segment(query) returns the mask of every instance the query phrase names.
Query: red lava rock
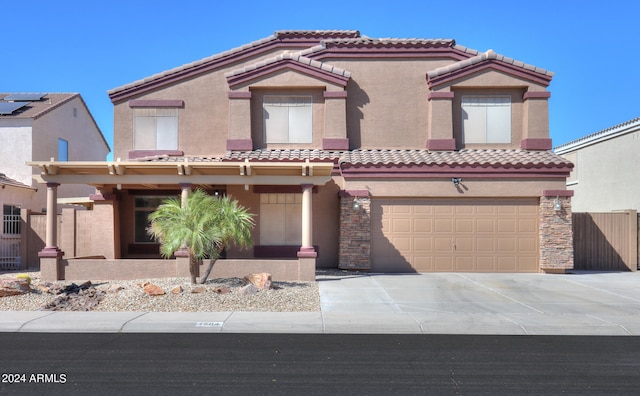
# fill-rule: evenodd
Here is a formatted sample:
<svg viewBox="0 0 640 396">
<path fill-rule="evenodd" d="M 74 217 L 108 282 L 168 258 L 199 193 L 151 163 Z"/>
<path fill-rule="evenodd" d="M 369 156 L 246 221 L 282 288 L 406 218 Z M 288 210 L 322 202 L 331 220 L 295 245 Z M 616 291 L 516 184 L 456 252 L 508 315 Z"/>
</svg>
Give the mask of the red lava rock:
<svg viewBox="0 0 640 396">
<path fill-rule="evenodd" d="M 152 296 L 156 296 L 163 295 L 165 294 L 164 290 L 160 287 L 151 283 L 146 283 L 143 287 L 144 292 L 148 295 Z"/>
<path fill-rule="evenodd" d="M 0 297 L 19 295 L 25 294 L 31 292 L 31 288 L 28 282 L 24 279 L 0 279 Z"/>
<path fill-rule="evenodd" d="M 258 273 L 254 274 L 251 274 L 244 277 L 244 281 L 252 284 L 259 289 L 267 290 L 272 288 L 272 275 L 268 273 Z"/>
</svg>

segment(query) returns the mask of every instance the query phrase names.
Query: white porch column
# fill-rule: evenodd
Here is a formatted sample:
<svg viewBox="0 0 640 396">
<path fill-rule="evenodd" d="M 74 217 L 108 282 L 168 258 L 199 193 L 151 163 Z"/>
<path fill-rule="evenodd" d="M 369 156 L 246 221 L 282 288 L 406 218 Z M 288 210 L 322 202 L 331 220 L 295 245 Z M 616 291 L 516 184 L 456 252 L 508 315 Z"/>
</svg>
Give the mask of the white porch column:
<svg viewBox="0 0 640 396">
<path fill-rule="evenodd" d="M 313 184 L 303 184 L 302 189 L 302 245 L 298 253 L 298 257 L 311 258 L 317 257 L 317 253 L 313 245 L 313 235 L 312 206 Z"/>
</svg>

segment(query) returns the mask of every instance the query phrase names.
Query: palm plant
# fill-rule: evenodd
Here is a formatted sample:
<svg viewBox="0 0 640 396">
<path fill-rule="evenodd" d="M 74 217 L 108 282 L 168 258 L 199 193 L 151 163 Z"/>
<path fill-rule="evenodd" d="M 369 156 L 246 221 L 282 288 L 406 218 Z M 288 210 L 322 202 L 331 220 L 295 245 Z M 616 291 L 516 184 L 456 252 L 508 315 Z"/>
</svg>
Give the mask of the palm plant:
<svg viewBox="0 0 640 396">
<path fill-rule="evenodd" d="M 215 262 L 224 248 L 234 243 L 241 247 L 247 247 L 251 245 L 251 230 L 254 223 L 251 215 L 234 200 L 228 197 L 217 198 L 209 195 L 199 188 L 188 195 L 185 206 L 181 206 L 181 200 L 177 198 L 171 198 L 164 201 L 157 210 L 149 215 L 150 225 L 147 232 L 161 243 L 160 251 L 163 257 L 169 257 L 181 248 L 185 248 L 189 251 L 191 280 L 193 284 L 197 283 L 197 270 L 199 262 L 206 257 L 210 257 L 210 264 L 201 283 L 205 282 Z"/>
<path fill-rule="evenodd" d="M 247 209 L 239 205 L 237 201 L 227 196 L 222 197 L 215 198 L 211 201 L 212 223 L 212 233 L 216 237 L 211 239 L 210 248 L 207 252 L 209 259 L 209 264 L 200 280 L 201 285 L 205 283 L 215 263 L 222 253 L 224 249 L 229 248 L 232 244 L 242 248 L 249 248 L 252 244 L 251 232 L 254 225 L 253 215 L 248 213 Z"/>
</svg>

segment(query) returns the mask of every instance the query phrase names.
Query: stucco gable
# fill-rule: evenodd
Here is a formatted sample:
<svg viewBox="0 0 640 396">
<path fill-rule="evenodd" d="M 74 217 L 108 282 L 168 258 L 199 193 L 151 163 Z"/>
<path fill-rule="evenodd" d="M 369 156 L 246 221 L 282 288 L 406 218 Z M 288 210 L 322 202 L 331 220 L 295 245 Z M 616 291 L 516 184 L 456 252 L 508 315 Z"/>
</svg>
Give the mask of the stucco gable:
<svg viewBox="0 0 640 396">
<path fill-rule="evenodd" d="M 487 51 L 449 65 L 437 68 L 427 73 L 427 78 L 430 89 L 434 89 L 452 82 L 459 79 L 484 70 L 489 71 L 495 70 L 524 79 L 543 86 L 548 86 L 553 76 L 553 72 L 495 53 L 492 49 Z M 460 47 L 461 50 L 466 50 L 466 47 Z"/>
<path fill-rule="evenodd" d="M 153 75 L 107 91 L 109 96 L 113 103 L 126 99 L 133 95 L 150 90 L 207 72 L 237 62 L 241 61 L 278 48 L 294 46 L 300 48 L 312 47 L 325 39 L 357 37 L 361 34 L 355 30 L 280 30 L 269 36 L 217 54 L 165 71 Z"/>
<path fill-rule="evenodd" d="M 286 52 L 275 57 L 269 58 L 254 64 L 237 69 L 225 74 L 229 85 L 232 88 L 245 83 L 266 77 L 271 74 L 286 69 L 294 70 L 303 74 L 344 87 L 352 75 L 349 71 L 315 60 L 305 57 L 298 53 L 292 53 Z"/>
</svg>

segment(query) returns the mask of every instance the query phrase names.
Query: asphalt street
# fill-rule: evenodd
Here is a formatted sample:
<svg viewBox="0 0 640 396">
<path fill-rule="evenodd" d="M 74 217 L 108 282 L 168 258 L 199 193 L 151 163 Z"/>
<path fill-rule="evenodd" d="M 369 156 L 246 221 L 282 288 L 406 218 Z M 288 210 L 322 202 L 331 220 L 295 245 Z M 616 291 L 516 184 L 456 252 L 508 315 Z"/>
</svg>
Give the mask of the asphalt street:
<svg viewBox="0 0 640 396">
<path fill-rule="evenodd" d="M 542 395 L 637 394 L 640 384 L 640 337 L 596 336 L 431 335 L 282 334 L 84 333 L 0 333 L 1 371 L 0 395 L 146 394 L 161 395 L 189 394 L 328 395 L 411 395 L 415 394 L 454 395 Z"/>
</svg>

